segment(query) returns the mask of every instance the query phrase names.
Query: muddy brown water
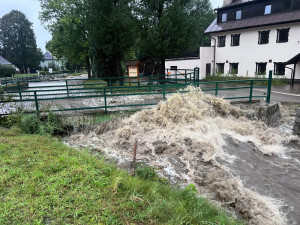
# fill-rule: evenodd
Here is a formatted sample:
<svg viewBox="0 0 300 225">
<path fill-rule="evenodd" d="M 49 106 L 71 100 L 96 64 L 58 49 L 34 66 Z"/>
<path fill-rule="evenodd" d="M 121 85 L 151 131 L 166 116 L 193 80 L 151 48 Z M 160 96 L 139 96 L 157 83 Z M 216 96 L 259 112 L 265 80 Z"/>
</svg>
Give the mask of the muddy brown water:
<svg viewBox="0 0 300 225">
<path fill-rule="evenodd" d="M 300 145 L 299 141 L 292 142 L 286 145 L 287 150 L 285 155 L 280 157 L 271 155 L 265 155 L 259 151 L 253 142 L 241 142 L 230 137 L 226 137 L 227 145 L 223 148 L 228 154 L 236 156 L 233 162 L 227 161 L 217 157 L 218 162 L 230 168 L 233 173 L 241 179 L 246 187 L 262 195 L 271 197 L 282 201 L 281 211 L 286 215 L 288 224 L 300 224 Z"/>
<path fill-rule="evenodd" d="M 141 111 L 127 118 L 109 122 L 102 124 L 86 133 L 78 133 L 65 138 L 66 144 L 80 148 L 91 148 L 104 154 L 110 158 L 115 158 L 118 166 L 126 168 L 132 159 L 132 149 L 136 139 L 138 140 L 137 159 L 158 169 L 158 174 L 169 179 L 171 183 L 187 185 L 193 183 L 201 195 L 205 196 L 251 224 L 262 225 L 272 225 L 295 224 L 299 223 L 299 150 L 299 137 L 291 136 L 292 121 L 289 108 L 284 111 L 287 116 L 283 116 L 281 125 L 276 127 L 268 127 L 262 122 L 254 118 L 250 119 L 244 116 L 249 113 L 233 106 L 227 101 L 212 96 L 204 95 L 199 89 L 192 89 L 187 94 L 175 94 L 166 101 L 160 102 L 156 108 Z"/>
</svg>

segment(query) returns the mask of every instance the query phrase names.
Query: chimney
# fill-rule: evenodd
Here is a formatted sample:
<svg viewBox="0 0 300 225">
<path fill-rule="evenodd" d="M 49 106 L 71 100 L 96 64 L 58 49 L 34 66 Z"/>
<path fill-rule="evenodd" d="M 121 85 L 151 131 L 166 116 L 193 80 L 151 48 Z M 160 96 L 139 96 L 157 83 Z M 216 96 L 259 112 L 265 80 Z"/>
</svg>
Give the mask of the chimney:
<svg viewBox="0 0 300 225">
<path fill-rule="evenodd" d="M 230 4 L 232 1 L 230 0 L 223 0 L 223 7 Z"/>
</svg>

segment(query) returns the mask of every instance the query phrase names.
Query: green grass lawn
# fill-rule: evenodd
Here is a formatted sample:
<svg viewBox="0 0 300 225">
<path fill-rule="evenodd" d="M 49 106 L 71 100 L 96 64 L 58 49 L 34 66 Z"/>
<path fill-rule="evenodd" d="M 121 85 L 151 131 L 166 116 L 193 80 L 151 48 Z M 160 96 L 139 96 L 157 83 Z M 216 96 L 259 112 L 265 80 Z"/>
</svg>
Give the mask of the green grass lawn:
<svg viewBox="0 0 300 225">
<path fill-rule="evenodd" d="M 227 217 L 225 213 L 201 198 L 196 197 L 194 191 L 188 190 L 176 190 L 158 179 L 148 180 L 131 176 L 91 154 L 86 151 L 80 151 L 67 147 L 57 140 L 48 136 L 26 135 L 17 129 L 5 130 L 0 127 L 0 224 L 126 224 L 239 224 L 241 223 Z"/>
</svg>

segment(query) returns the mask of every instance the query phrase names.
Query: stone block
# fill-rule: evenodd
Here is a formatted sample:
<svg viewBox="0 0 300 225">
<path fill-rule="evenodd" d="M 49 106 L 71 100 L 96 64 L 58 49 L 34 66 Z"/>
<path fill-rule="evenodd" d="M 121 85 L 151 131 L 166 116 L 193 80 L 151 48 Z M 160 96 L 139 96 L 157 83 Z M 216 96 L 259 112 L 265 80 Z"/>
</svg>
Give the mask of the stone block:
<svg viewBox="0 0 300 225">
<path fill-rule="evenodd" d="M 279 105 L 278 103 L 263 103 L 255 107 L 255 110 L 258 118 L 266 123 L 266 124 L 270 125 L 274 125 L 279 121 L 277 120 L 281 117 Z"/>
</svg>

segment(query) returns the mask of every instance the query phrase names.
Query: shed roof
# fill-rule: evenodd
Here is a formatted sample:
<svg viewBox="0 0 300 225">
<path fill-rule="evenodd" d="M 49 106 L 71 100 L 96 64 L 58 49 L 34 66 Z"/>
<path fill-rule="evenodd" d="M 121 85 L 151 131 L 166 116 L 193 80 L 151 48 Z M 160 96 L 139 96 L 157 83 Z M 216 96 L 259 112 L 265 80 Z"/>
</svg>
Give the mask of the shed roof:
<svg viewBox="0 0 300 225">
<path fill-rule="evenodd" d="M 12 63 L 11 63 L 1 56 L 0 57 L 0 64 L 5 65 L 12 65 Z"/>
<path fill-rule="evenodd" d="M 300 62 L 300 53 L 298 54 L 289 60 L 285 63 L 286 65 L 293 64 L 298 64 L 296 63 Z"/>
<path fill-rule="evenodd" d="M 300 10 L 295 10 L 297 11 L 293 11 L 287 12 L 274 14 L 248 18 L 241 20 L 229 21 L 225 23 L 221 23 L 217 24 L 217 19 L 214 20 L 211 24 L 206 30 L 205 33 L 216 33 L 225 31 L 229 31 L 245 29 L 257 27 L 267 26 L 270 25 L 283 24 L 296 22 L 300 22 Z"/>
<path fill-rule="evenodd" d="M 137 60 L 133 60 L 131 61 L 127 61 L 124 63 L 126 67 L 127 66 L 137 66 L 139 64 L 143 64 L 139 61 Z"/>
</svg>

